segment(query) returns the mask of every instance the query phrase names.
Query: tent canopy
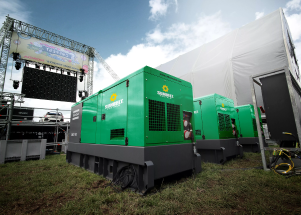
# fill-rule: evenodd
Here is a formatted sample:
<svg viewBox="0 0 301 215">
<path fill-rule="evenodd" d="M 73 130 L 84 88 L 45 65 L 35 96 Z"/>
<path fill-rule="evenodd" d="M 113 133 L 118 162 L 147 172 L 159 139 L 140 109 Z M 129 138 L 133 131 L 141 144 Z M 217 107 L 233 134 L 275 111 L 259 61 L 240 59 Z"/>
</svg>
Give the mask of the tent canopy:
<svg viewBox="0 0 301 215">
<path fill-rule="evenodd" d="M 203 45 L 164 64 L 160 65 L 157 69 L 175 76 L 192 83 L 194 98 L 214 93 L 219 94 L 234 100 L 235 105 L 252 104 L 251 89 L 249 76 L 285 67 L 289 67 L 294 78 L 299 82 L 299 68 L 295 56 L 294 49 L 289 28 L 281 8 L 280 9 L 253 22 L 231 32 L 209 43 Z M 259 98 L 259 104 L 262 105 L 260 93 Z"/>
</svg>

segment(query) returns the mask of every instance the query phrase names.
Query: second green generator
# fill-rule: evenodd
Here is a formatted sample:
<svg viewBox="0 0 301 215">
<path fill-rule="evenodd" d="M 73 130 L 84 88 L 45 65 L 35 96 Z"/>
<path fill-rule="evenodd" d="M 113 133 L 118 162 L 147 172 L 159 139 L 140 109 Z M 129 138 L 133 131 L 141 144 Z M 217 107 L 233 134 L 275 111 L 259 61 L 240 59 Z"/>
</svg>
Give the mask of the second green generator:
<svg viewBox="0 0 301 215">
<path fill-rule="evenodd" d="M 208 95 L 194 99 L 195 132 L 196 134 L 196 147 L 198 151 L 202 156 L 202 160 L 206 162 L 223 163 L 228 159 L 234 157 L 238 155 L 243 156 L 242 147 L 239 143 L 238 140 L 236 125 L 236 120 L 231 117 L 234 110 L 234 104 L 233 100 L 217 94 Z"/>
<path fill-rule="evenodd" d="M 254 106 L 250 104 L 246 104 L 248 105 L 237 106 L 235 107 L 235 111 L 233 111 L 232 117 L 236 120 L 237 129 L 239 133 L 239 143 L 244 146 L 243 147 L 244 152 L 259 152 L 260 150 L 258 134 L 255 116 L 254 110 Z M 259 114 L 260 122 L 262 127 L 262 123 L 261 114 Z M 260 109 L 258 107 L 258 113 L 260 113 Z M 263 131 L 263 129 L 261 126 L 261 130 Z"/>
<path fill-rule="evenodd" d="M 67 162 L 77 165 L 113 180 L 119 177 L 121 171 L 125 168 L 131 168 L 137 176 L 135 186 L 142 194 L 154 186 L 154 180 L 185 171 L 195 169 L 196 173 L 201 171 L 200 155 L 195 152 L 194 141 L 195 135 L 194 131 L 193 98 L 191 83 L 185 81 L 155 69 L 146 66 L 84 100 L 73 105 L 71 109 L 70 142 L 68 147 Z"/>
</svg>

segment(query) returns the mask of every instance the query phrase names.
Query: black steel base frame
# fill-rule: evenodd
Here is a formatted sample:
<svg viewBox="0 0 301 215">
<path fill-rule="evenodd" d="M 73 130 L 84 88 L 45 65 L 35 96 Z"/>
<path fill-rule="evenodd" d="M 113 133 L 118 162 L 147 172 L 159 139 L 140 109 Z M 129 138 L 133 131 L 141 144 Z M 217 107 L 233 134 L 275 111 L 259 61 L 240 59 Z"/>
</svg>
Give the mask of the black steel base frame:
<svg viewBox="0 0 301 215">
<path fill-rule="evenodd" d="M 241 137 L 243 138 L 239 138 L 239 145 L 240 143 L 243 147 L 243 152 L 250 152 L 259 153 L 260 151 L 259 138 L 257 137 Z M 264 140 L 264 147 L 268 147 L 268 145 Z"/>
<path fill-rule="evenodd" d="M 237 156 L 238 155 L 240 155 L 240 157 L 243 157 L 243 148 L 241 145 L 237 145 L 237 140 L 235 139 L 223 139 L 219 140 L 197 140 L 196 145 L 197 152 L 200 154 L 203 162 L 208 162 L 212 163 L 223 164 L 228 160 Z"/>
<path fill-rule="evenodd" d="M 154 180 L 158 179 L 178 173 L 194 169 L 196 174 L 197 173 L 201 172 L 201 157 L 198 153 L 194 153 L 192 143 L 179 144 L 162 146 L 142 147 L 137 147 L 114 145 L 93 144 L 79 143 L 69 143 L 66 159 L 68 163 L 78 166 L 109 179 L 112 180 L 119 170 L 123 167 L 132 164 L 135 168 L 138 175 L 138 191 L 143 194 L 154 186 Z"/>
</svg>

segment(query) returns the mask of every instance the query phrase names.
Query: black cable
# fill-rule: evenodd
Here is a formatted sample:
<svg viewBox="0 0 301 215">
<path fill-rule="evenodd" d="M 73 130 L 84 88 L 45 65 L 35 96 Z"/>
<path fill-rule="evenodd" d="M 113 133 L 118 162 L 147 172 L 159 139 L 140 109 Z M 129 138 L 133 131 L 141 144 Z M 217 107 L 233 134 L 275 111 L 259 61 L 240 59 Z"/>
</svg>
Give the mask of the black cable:
<svg viewBox="0 0 301 215">
<path fill-rule="evenodd" d="M 109 185 L 115 190 L 118 192 L 122 192 L 123 190 L 127 188 L 132 188 L 136 190 L 134 191 L 138 190 L 138 185 L 137 181 L 138 181 L 137 177 L 138 177 L 135 167 L 132 165 L 127 165 L 129 166 L 125 166 L 118 170 L 118 171 Z M 119 189 L 120 187 L 121 189 L 121 190 Z"/>
<path fill-rule="evenodd" d="M 301 157 L 298 156 L 298 154 L 293 152 L 294 151 L 290 151 L 283 149 L 279 149 L 281 150 L 274 150 L 270 167 L 274 172 L 280 175 L 285 175 L 283 176 L 290 175 L 296 175 L 294 167 L 294 163 L 291 158 L 291 154 L 295 154 L 300 160 Z M 288 162 L 290 163 L 283 163 L 277 164 L 277 163 L 280 158 L 283 160 L 286 159 L 290 160 Z M 283 166 L 287 166 L 287 169 L 282 172 L 277 169 L 278 167 L 282 167 Z"/>
</svg>

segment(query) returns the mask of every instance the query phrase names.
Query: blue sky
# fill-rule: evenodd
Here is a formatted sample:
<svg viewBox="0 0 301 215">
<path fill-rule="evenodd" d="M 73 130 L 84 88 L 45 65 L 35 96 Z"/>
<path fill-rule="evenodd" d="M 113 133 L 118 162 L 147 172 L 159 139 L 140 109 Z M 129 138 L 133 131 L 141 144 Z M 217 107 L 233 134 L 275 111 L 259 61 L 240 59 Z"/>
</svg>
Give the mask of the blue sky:
<svg viewBox="0 0 301 215">
<path fill-rule="evenodd" d="M 209 16 L 220 11 L 221 15 L 222 21 L 229 23 L 231 29 L 235 29 L 254 20 L 256 12 L 262 12 L 267 14 L 276 10 L 280 7 L 285 7 L 287 1 L 281 0 L 254 0 L 250 1 L 232 0 L 222 1 L 224 0 L 164 0 L 158 1 L 163 5 L 167 5 L 167 9 L 160 14 L 160 9 L 152 16 L 150 4 L 153 1 L 143 0 L 89 0 L 85 1 L 71 0 L 28 0 L 24 1 L 10 0 L 0 0 L 0 4 L 8 4 L 8 9 L 0 9 L 0 18 L 1 24 L 9 12 L 11 17 L 16 18 L 42 28 L 94 47 L 99 51 L 103 58 L 107 58 L 113 54 L 125 54 L 135 45 L 142 43 L 148 33 L 159 27 L 163 30 L 169 28 L 172 24 L 181 23 L 190 24 L 202 16 Z"/>
<path fill-rule="evenodd" d="M 298 58 L 301 59 L 301 5 L 300 0 L 287 1 L 283 0 L 167 0 L 88 0 L 84 1 L 72 0 L 0 0 L 0 23 L 2 24 L 7 14 L 14 18 L 88 45 L 94 47 L 120 77 L 123 77 L 146 65 L 155 67 L 199 46 L 222 36 L 231 31 L 255 20 L 276 10 L 281 7 L 285 9 L 286 16 L 292 32 Z M 95 62 L 94 81 L 94 92 L 99 90 L 113 83 L 113 80 L 98 62 Z M 26 106 L 34 105 L 70 108 L 71 103 L 63 103 L 47 101 L 42 102 L 28 98 Z M 5 91 L 20 92 L 20 87 L 17 91 L 12 88 L 12 82 L 6 79 Z M 13 77 L 19 78 L 20 72 L 13 70 Z M 11 67 L 7 70 L 10 72 Z"/>
</svg>

